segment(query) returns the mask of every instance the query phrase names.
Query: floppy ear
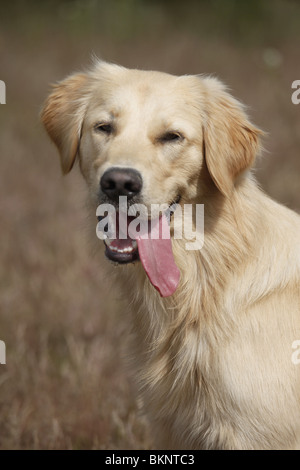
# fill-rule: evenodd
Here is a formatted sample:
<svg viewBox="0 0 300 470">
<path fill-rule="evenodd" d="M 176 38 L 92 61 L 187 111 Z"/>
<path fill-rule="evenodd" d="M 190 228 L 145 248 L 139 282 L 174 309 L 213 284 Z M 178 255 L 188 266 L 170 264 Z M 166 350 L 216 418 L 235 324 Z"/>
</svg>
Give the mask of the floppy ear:
<svg viewBox="0 0 300 470">
<path fill-rule="evenodd" d="M 60 153 L 62 170 L 65 175 L 72 169 L 78 149 L 82 124 L 86 103 L 84 97 L 87 92 L 87 83 L 88 75 L 84 74 L 75 74 L 53 86 L 54 89 L 47 99 L 41 113 L 41 119 L 50 137 L 57 147 Z"/>
<path fill-rule="evenodd" d="M 264 134 L 251 124 L 248 119 L 241 103 L 232 97 L 218 80 L 213 78 L 203 78 L 207 93 L 206 114 L 206 123 L 204 126 L 204 144 L 206 163 L 210 174 L 214 182 L 218 188 L 225 196 L 229 197 L 233 191 L 235 182 L 239 175 L 251 167 L 254 162 L 257 153 L 260 147 L 259 142 L 259 135 Z"/>
</svg>

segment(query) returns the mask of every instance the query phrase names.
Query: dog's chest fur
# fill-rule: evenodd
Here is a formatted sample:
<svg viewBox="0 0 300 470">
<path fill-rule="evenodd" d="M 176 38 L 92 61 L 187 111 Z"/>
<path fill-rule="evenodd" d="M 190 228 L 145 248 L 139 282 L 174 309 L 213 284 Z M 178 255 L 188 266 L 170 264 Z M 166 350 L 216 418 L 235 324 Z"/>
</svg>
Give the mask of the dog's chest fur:
<svg viewBox="0 0 300 470">
<path fill-rule="evenodd" d="M 247 346 L 232 323 L 232 334 L 222 334 L 218 326 L 209 330 L 204 319 L 207 312 L 199 311 L 200 323 L 181 324 L 175 320 L 176 308 L 172 312 L 173 319 L 169 322 L 166 316 L 171 313 L 161 307 L 159 298 L 156 307 L 156 314 L 166 320 L 155 323 L 152 311 L 145 309 L 141 302 L 133 303 L 131 307 L 133 326 L 131 350 L 135 379 L 145 410 L 150 422 L 155 446 L 162 448 L 191 449 L 274 448 L 274 441 L 279 448 L 284 445 L 281 441 L 282 435 L 273 423 L 263 422 L 262 409 L 271 415 L 278 413 L 277 406 L 282 406 L 282 422 L 286 421 L 289 412 L 283 401 L 279 404 L 276 391 L 271 382 L 267 393 L 260 394 L 259 388 L 270 377 L 275 378 L 274 365 L 277 361 L 276 354 L 269 358 L 260 357 L 255 351 L 255 332 L 253 336 L 252 346 L 249 338 Z M 279 388 L 288 380 L 288 376 L 278 378 Z M 293 435 L 287 431 L 286 440 L 293 440 Z M 144 317 L 144 329 L 140 327 L 142 319 L 140 315 Z M 250 423 L 246 410 L 253 416 Z M 286 361 L 287 371 L 289 366 L 287 356 Z M 282 339 L 278 333 L 278 343 Z M 266 355 L 269 349 L 266 343 Z M 204 323 L 201 328 L 201 317 Z"/>
<path fill-rule="evenodd" d="M 162 448 L 193 449 L 227 449 L 284 448 L 286 442 L 293 444 L 300 416 L 295 416 L 293 424 L 285 429 L 277 429 L 277 420 L 288 423 L 297 399 L 293 391 L 295 384 L 300 385 L 296 368 L 291 368 L 290 349 L 293 339 L 293 323 L 298 313 L 295 309 L 283 331 L 281 313 L 285 307 L 286 297 L 274 293 L 274 282 L 269 277 L 268 281 L 274 301 L 268 295 L 262 296 L 261 291 L 268 292 L 261 281 L 256 283 L 250 278 L 254 273 L 246 271 L 245 259 L 252 254 L 248 244 L 240 237 L 233 246 L 226 247 L 226 230 L 223 226 L 218 234 L 218 244 L 212 249 L 213 241 L 207 235 L 206 244 L 216 258 L 206 256 L 206 252 L 189 254 L 184 250 L 182 241 L 175 242 L 174 248 L 182 276 L 182 283 L 174 295 L 163 300 L 148 281 L 141 265 L 134 266 L 129 270 L 118 269 L 118 277 L 130 302 L 129 312 L 132 335 L 130 348 L 134 377 L 155 437 L 155 446 Z M 262 310 L 266 324 L 273 324 L 272 334 L 261 326 Z M 239 273 L 239 260 L 243 260 L 243 269 Z M 287 297 L 294 295 L 292 290 L 286 289 Z M 226 282 L 218 270 L 226 274 Z M 291 369 L 294 376 L 294 382 L 290 379 Z M 220 250 L 223 243 L 227 250 Z M 230 250 L 234 246 L 234 257 Z M 249 282 L 243 282 L 249 275 Z M 279 393 L 285 387 L 285 393 Z"/>
</svg>

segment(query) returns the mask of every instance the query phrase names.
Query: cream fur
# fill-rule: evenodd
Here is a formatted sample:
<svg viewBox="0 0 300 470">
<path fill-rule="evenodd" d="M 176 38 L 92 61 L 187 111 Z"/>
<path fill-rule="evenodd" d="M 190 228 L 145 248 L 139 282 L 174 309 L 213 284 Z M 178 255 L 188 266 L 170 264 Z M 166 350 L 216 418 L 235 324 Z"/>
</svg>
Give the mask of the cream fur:
<svg viewBox="0 0 300 470">
<path fill-rule="evenodd" d="M 69 172 L 78 154 L 81 170 L 89 188 L 89 202 L 93 216 L 91 224 L 94 234 L 100 177 L 112 165 L 133 167 L 140 171 L 144 179 L 143 200 L 144 204 L 171 202 L 179 191 L 182 203 L 202 203 L 205 208 L 205 239 L 203 248 L 198 251 L 185 251 L 186 240 L 173 240 L 174 257 L 181 273 L 180 285 L 172 296 L 162 299 L 150 283 L 140 263 L 122 266 L 112 270 L 109 261 L 104 262 L 111 275 L 115 275 L 128 300 L 128 324 L 131 331 L 131 356 L 136 383 L 152 428 L 156 447 L 178 449 L 300 449 L 300 366 L 292 362 L 292 343 L 300 337 L 300 216 L 271 200 L 259 189 L 250 169 L 259 150 L 260 131 L 249 122 L 241 104 L 230 95 L 219 81 L 213 78 L 188 76 L 176 77 L 164 73 L 132 70 L 100 62 L 84 74 L 75 74 L 56 85 L 42 112 L 42 119 L 50 136 L 60 150 L 63 172 Z M 158 145 L 158 136 L 170 128 L 182 131 L 185 138 L 179 145 Z M 117 133 L 109 138 L 93 134 L 93 124 L 113 117 Z"/>
</svg>

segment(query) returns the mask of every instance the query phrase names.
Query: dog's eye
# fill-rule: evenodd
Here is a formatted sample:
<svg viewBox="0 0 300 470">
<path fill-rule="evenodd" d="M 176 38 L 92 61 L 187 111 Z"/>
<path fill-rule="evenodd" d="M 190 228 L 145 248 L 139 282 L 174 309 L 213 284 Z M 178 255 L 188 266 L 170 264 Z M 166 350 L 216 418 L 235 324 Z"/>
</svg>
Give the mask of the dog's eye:
<svg viewBox="0 0 300 470">
<path fill-rule="evenodd" d="M 161 136 L 159 140 L 163 143 L 173 142 L 180 141 L 184 138 L 183 137 L 179 132 L 175 132 L 171 131 L 169 132 L 167 132 Z"/>
<path fill-rule="evenodd" d="M 97 123 L 94 127 L 95 132 L 99 132 L 103 133 L 108 134 L 108 135 L 112 133 L 114 129 L 113 130 L 113 126 L 109 123 Z"/>
</svg>

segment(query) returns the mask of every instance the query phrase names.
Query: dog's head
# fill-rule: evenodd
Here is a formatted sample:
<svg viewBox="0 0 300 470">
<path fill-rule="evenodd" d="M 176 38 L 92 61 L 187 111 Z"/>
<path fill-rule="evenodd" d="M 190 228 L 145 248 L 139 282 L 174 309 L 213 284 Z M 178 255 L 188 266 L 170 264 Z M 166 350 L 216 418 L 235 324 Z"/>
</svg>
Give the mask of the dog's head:
<svg viewBox="0 0 300 470">
<path fill-rule="evenodd" d="M 77 156 L 92 198 L 96 204 L 109 202 L 117 207 L 120 196 L 126 196 L 129 204 L 144 204 L 147 209 L 154 204 L 170 206 L 175 203 L 200 202 L 208 186 L 213 187 L 226 198 L 230 198 L 238 180 L 252 165 L 258 149 L 259 131 L 249 122 L 241 104 L 231 96 L 217 79 L 208 77 L 188 76 L 173 76 L 165 73 L 133 70 L 99 61 L 93 69 L 85 73 L 75 74 L 58 83 L 46 101 L 42 114 L 42 121 L 60 153 L 63 173 L 70 171 Z M 108 256 L 117 261 L 131 261 L 135 259 L 134 252 L 122 253 L 110 252 L 108 247 Z"/>
</svg>

